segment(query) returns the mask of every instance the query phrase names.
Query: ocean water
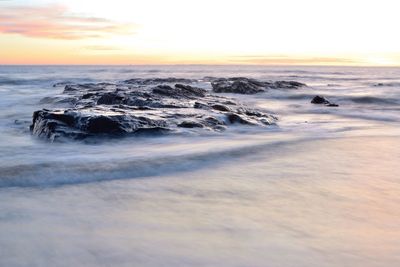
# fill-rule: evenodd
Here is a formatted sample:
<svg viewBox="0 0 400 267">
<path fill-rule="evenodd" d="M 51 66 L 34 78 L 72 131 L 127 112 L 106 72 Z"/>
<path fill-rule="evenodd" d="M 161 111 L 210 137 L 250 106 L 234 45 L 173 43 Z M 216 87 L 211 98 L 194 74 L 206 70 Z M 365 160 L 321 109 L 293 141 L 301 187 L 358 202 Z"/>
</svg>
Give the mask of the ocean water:
<svg viewBox="0 0 400 267">
<path fill-rule="evenodd" d="M 265 267 L 310 266 L 381 266 L 400 266 L 400 177 L 397 170 L 400 160 L 400 68 L 229 66 L 0 66 L 0 266 L 261 266 Z M 211 90 L 210 84 L 201 79 L 206 76 L 227 77 L 242 76 L 265 80 L 293 80 L 306 83 L 307 87 L 295 90 L 273 90 L 255 95 L 226 95 L 249 105 L 264 109 L 279 118 L 277 125 L 266 128 L 235 126 L 222 133 L 195 132 L 185 136 L 169 135 L 161 137 L 135 137 L 91 143 L 74 142 L 50 143 L 31 136 L 29 130 L 33 111 L 50 106 L 40 100 L 61 93 L 64 88 L 51 86 L 59 82 L 114 82 L 132 78 L 177 77 L 199 79 L 198 86 Z M 323 95 L 340 107 L 328 107 L 310 104 L 314 95 Z"/>
</svg>

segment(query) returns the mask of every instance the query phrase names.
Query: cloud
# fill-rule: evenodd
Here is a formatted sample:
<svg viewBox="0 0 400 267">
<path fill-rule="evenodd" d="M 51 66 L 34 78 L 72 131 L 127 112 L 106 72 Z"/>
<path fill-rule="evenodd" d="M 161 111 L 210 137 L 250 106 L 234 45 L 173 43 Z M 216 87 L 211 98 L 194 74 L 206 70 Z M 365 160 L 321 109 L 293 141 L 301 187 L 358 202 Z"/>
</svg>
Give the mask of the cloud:
<svg viewBox="0 0 400 267">
<path fill-rule="evenodd" d="M 101 38 L 113 35 L 120 35 L 131 34 L 133 29 L 133 25 L 127 24 L 119 23 L 103 18 L 84 16 L 71 14 L 67 8 L 61 5 L 51 5 L 46 7 L 38 6 L 3 6 L 0 10 L 0 33 L 13 34 L 17 34 L 30 37 L 43 38 L 73 40 L 91 38 Z"/>
<path fill-rule="evenodd" d="M 241 63 L 256 64 L 284 64 L 293 65 L 297 64 L 301 65 L 306 64 L 348 64 L 361 63 L 355 60 L 347 58 L 325 57 L 294 57 L 282 55 L 274 56 L 252 55 L 245 56 L 237 56 L 230 59 L 231 62 Z"/>
<path fill-rule="evenodd" d="M 117 51 L 121 49 L 118 48 L 113 46 L 101 45 L 93 45 L 89 46 L 85 46 L 84 49 L 88 50 L 101 51 Z"/>
</svg>

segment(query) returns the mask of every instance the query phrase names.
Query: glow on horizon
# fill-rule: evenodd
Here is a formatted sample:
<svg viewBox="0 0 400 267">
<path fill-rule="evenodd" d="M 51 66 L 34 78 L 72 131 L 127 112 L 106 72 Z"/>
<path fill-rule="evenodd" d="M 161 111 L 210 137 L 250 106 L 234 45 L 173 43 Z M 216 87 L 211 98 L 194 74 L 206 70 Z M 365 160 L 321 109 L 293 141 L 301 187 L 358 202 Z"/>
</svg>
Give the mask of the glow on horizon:
<svg viewBox="0 0 400 267">
<path fill-rule="evenodd" d="M 26 1 L 0 0 L 0 64 L 265 64 L 306 65 L 400 65 L 400 37 L 395 26 L 400 25 L 399 4 L 396 0 L 367 1 L 345 0 L 328 1 L 312 0 L 206 0 L 200 1 L 178 0 L 118 0 L 110 1 L 52 0 L 34 0 Z"/>
</svg>

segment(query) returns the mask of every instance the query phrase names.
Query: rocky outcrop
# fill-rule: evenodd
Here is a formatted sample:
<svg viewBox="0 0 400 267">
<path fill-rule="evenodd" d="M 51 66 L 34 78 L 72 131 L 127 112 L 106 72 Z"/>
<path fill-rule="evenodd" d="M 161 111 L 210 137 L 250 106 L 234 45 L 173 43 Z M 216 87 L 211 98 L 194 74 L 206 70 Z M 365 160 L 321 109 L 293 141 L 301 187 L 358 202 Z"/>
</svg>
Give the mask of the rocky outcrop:
<svg viewBox="0 0 400 267">
<path fill-rule="evenodd" d="M 254 94 L 258 93 L 263 92 L 269 89 L 296 89 L 307 85 L 294 81 L 277 81 L 273 82 L 267 81 L 260 81 L 253 79 L 242 77 L 225 78 L 221 78 L 205 77 L 203 80 L 210 81 L 214 92 L 219 93 L 224 93 L 247 94 Z"/>
<path fill-rule="evenodd" d="M 316 104 L 321 104 L 331 107 L 337 107 L 340 105 L 333 103 L 330 102 L 330 101 L 323 97 L 317 95 L 317 96 L 314 97 L 311 101 L 311 103 Z"/>
<path fill-rule="evenodd" d="M 167 79 L 135 79 L 115 84 L 109 83 L 87 84 L 68 84 L 61 95 L 54 96 L 52 103 L 56 106 L 60 103 L 60 99 L 64 99 L 62 107 L 51 109 L 44 109 L 34 112 L 32 124 L 30 128 L 33 135 L 53 141 L 61 139 L 84 139 L 96 137 L 116 137 L 142 134 L 147 135 L 201 131 L 222 131 L 235 124 L 265 127 L 275 123 L 276 117 L 268 114 L 261 110 L 250 108 L 230 98 L 214 95 L 208 91 L 194 86 L 193 80 L 169 78 Z M 245 90 L 249 86 L 254 89 L 260 86 L 258 82 L 247 79 L 247 85 L 243 85 L 242 80 L 238 81 Z M 51 106 L 52 98 L 47 97 L 45 103 Z"/>
<path fill-rule="evenodd" d="M 261 83 L 257 81 L 252 79 L 242 78 L 232 78 L 228 79 L 219 79 L 211 83 L 214 92 L 219 93 L 227 93 L 248 94 L 253 94 L 265 91 L 265 86 Z"/>
</svg>

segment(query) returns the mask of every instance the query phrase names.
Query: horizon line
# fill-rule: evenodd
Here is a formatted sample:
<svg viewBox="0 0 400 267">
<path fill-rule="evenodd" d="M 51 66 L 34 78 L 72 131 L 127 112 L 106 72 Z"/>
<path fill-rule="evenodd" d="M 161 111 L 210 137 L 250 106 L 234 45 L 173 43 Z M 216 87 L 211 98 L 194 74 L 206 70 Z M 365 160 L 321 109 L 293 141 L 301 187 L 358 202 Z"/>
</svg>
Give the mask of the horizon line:
<svg viewBox="0 0 400 267">
<path fill-rule="evenodd" d="M 214 64 L 192 63 L 194 64 L 188 63 L 182 63 L 174 64 L 168 63 L 152 64 L 154 63 L 146 64 L 87 64 L 62 64 L 64 63 L 56 64 L 4 64 L 0 63 L 0 66 L 233 66 L 254 67 L 258 66 L 263 67 L 350 67 L 348 68 L 354 67 L 377 68 L 399 68 L 400 64 L 398 65 L 346 65 L 324 64 Z"/>
</svg>

